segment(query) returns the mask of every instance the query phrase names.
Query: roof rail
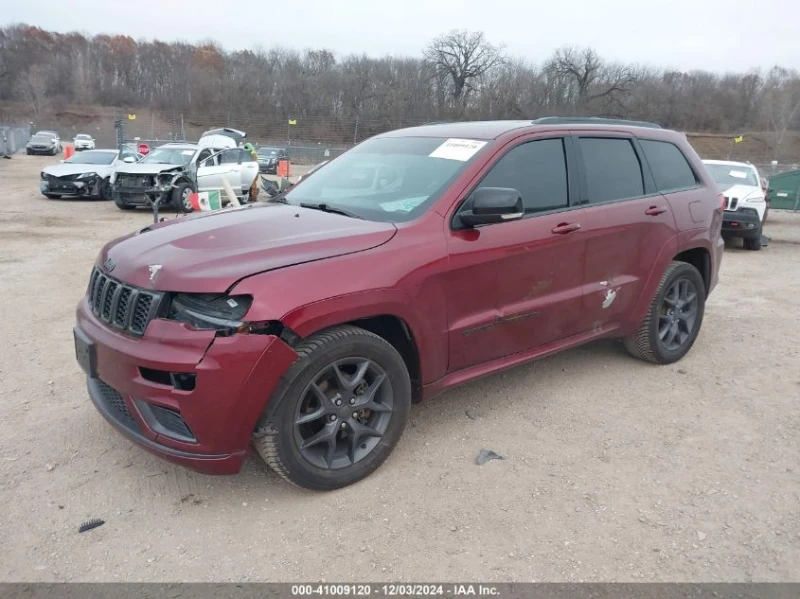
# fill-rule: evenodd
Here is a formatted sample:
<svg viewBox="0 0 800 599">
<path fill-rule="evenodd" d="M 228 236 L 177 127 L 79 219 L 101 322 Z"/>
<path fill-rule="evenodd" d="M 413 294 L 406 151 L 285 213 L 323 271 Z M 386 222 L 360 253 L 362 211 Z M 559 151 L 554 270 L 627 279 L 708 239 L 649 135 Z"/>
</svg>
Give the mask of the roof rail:
<svg viewBox="0 0 800 599">
<path fill-rule="evenodd" d="M 566 124 L 593 124 L 633 126 L 651 128 L 661 129 L 660 125 L 649 122 L 619 119 L 599 117 L 542 117 L 532 121 L 532 124 L 543 125 Z"/>
</svg>

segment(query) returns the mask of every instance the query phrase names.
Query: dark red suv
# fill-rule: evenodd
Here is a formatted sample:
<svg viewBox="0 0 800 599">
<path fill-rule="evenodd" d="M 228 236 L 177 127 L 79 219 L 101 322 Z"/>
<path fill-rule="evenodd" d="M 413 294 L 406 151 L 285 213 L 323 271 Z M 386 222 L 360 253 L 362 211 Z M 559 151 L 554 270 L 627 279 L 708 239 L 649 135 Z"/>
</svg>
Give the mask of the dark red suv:
<svg viewBox="0 0 800 599">
<path fill-rule="evenodd" d="M 104 247 L 91 274 L 88 290 L 77 309 L 76 354 L 88 377 L 89 394 L 96 407 L 122 434 L 165 459 L 208 473 L 237 473 L 251 440 L 264 460 L 287 480 L 312 489 L 335 489 L 365 477 L 386 459 L 402 434 L 410 405 L 471 379 L 600 338 L 621 338 L 632 355 L 661 365 L 677 361 L 689 351 L 700 331 L 706 297 L 717 283 L 722 251 L 722 197 L 684 136 L 643 122 L 552 118 L 538 120 L 439 124 L 396 131 L 363 142 L 270 202 L 178 219 L 145 228 Z"/>
</svg>

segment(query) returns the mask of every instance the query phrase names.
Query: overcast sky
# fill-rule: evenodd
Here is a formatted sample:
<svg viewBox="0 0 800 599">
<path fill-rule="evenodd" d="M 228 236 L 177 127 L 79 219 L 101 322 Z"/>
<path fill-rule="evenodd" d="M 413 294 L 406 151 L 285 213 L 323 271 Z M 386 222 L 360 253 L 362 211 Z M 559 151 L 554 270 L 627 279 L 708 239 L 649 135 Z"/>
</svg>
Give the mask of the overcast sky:
<svg viewBox="0 0 800 599">
<path fill-rule="evenodd" d="M 306 0 L 296 2 L 282 0 L 243 0 L 232 2 L 221 0 L 0 0 L 2 24 L 23 22 L 50 30 L 125 34 L 135 38 L 196 41 L 213 38 L 227 50 L 280 45 L 296 48 L 328 48 L 342 54 L 365 52 L 371 55 L 419 55 L 422 47 L 435 36 L 455 28 L 484 31 L 491 42 L 505 45 L 510 54 L 538 61 L 547 57 L 555 48 L 566 45 L 592 45 L 604 58 L 681 69 L 701 68 L 718 71 L 766 68 L 776 64 L 800 69 L 800 2 L 793 0 L 678 0 L 649 2 L 640 0 L 555 0 L 546 2 L 526 0 Z"/>
</svg>

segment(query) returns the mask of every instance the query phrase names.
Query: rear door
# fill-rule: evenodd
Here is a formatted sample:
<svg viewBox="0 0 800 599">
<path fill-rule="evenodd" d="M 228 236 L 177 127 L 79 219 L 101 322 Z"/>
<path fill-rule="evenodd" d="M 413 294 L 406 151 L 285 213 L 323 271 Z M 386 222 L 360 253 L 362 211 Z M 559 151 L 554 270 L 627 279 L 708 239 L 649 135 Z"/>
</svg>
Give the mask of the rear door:
<svg viewBox="0 0 800 599">
<path fill-rule="evenodd" d="M 582 187 L 582 200 L 587 207 L 585 293 L 582 327 L 586 329 L 596 329 L 620 323 L 633 309 L 662 248 L 675 236 L 675 222 L 669 203 L 656 189 L 654 181 L 637 140 L 628 134 L 600 134 L 588 133 L 574 136 Z"/>
<path fill-rule="evenodd" d="M 522 197 L 526 214 L 522 220 L 486 225 L 471 229 L 453 229 L 451 224 L 447 233 L 450 264 L 445 285 L 449 318 L 450 372 L 550 343 L 579 332 L 585 247 L 582 210 L 574 205 L 578 192 L 568 136 L 526 139 L 507 148 L 470 191 L 458 210 L 469 209 L 471 191 L 481 187 L 503 187 L 516 189 Z"/>
</svg>

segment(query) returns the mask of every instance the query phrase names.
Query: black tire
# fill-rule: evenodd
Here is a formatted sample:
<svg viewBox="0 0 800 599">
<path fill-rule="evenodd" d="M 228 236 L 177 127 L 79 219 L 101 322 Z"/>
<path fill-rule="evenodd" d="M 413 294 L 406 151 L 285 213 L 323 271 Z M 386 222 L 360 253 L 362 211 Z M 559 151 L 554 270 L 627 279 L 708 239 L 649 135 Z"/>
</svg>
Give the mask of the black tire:
<svg viewBox="0 0 800 599">
<path fill-rule="evenodd" d="M 61 195 L 56 194 L 44 193 L 45 197 L 49 199 L 60 199 L 61 197 Z"/>
<path fill-rule="evenodd" d="M 131 210 L 135 210 L 136 206 L 126 204 L 115 200 L 115 205 L 121 210 L 127 211 Z"/>
<path fill-rule="evenodd" d="M 98 195 L 100 200 L 107 201 L 112 199 L 111 191 L 110 178 L 105 178 L 99 183 L 98 190 Z"/>
<path fill-rule="evenodd" d="M 294 349 L 300 356 L 283 376 L 259 422 L 254 440 L 257 451 L 268 465 L 287 481 L 304 488 L 315 490 L 332 490 L 352 484 L 368 476 L 388 458 L 403 432 L 411 402 L 411 385 L 409 375 L 403 359 L 394 347 L 381 337 L 358 327 L 346 325 L 332 328 L 309 337 Z M 311 445 L 308 441 L 322 434 L 326 440 Z M 370 435 L 353 435 L 356 430 L 371 431 Z M 375 406 L 375 410 L 364 407 L 359 411 L 359 404 Z M 362 381 L 355 386 L 350 386 L 355 378 Z M 313 417 L 302 425 L 297 420 Z M 359 379 L 358 374 L 365 363 L 363 376 Z M 319 407 L 313 407 L 309 400 L 317 402 Z M 366 423 L 360 418 L 368 412 Z M 302 427 L 317 427 L 304 431 Z M 349 360 L 355 373 L 351 374 Z M 337 380 L 344 385 L 337 388 Z"/>
<path fill-rule="evenodd" d="M 705 284 L 701 275 L 695 267 L 685 262 L 672 261 L 665 270 L 646 316 L 635 334 L 624 339 L 624 346 L 631 355 L 640 359 L 658 364 L 670 364 L 683 358 L 693 345 L 702 325 L 706 295 Z M 682 315 L 689 315 L 688 308 L 686 313 L 682 312 L 682 304 L 669 310 L 670 297 L 676 285 L 691 289 L 696 295 L 696 305 L 693 301 L 689 308 L 694 307 L 692 323 L 690 329 L 686 331 L 687 326 L 684 322 L 681 332 Z M 672 330 L 667 330 L 667 340 L 660 338 L 665 326 L 676 331 L 672 339 L 679 342 L 677 347 L 668 343 Z M 686 336 L 680 341 L 682 335 Z M 685 286 L 680 282 L 686 282 Z"/>
<path fill-rule="evenodd" d="M 761 250 L 762 246 L 761 239 L 761 231 L 759 228 L 758 236 L 751 238 L 745 238 L 743 241 L 743 246 L 745 250 L 753 251 L 757 251 Z"/>
<path fill-rule="evenodd" d="M 769 212 L 769 203 L 766 204 L 764 216 L 762 220 L 762 227 L 767 220 Z"/>
<path fill-rule="evenodd" d="M 30 156 L 31 154 L 32 156 L 32 152 L 28 150 L 26 150 L 26 154 Z"/>
<path fill-rule="evenodd" d="M 178 212 L 189 213 L 193 211 L 192 207 L 188 202 L 188 194 L 193 191 L 192 186 L 187 182 L 180 182 L 172 191 L 171 205 Z"/>
</svg>

